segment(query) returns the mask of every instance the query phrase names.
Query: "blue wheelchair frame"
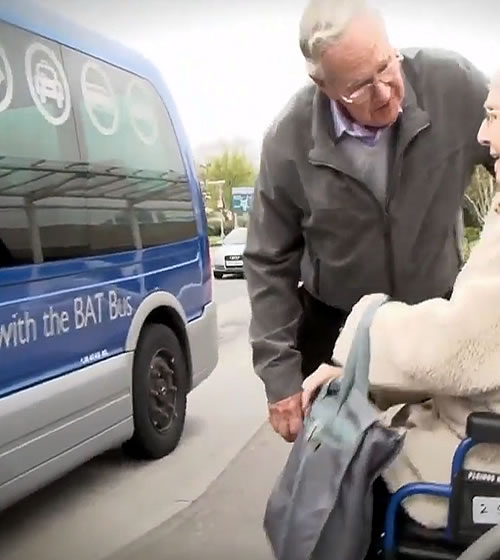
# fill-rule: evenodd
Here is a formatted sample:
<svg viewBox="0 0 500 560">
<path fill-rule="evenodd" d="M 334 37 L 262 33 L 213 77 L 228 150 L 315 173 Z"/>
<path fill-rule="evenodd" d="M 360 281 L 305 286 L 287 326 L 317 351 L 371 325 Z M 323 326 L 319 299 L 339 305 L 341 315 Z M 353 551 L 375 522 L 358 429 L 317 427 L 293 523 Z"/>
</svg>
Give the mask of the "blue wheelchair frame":
<svg viewBox="0 0 500 560">
<path fill-rule="evenodd" d="M 489 412 L 477 412 L 470 414 L 467 420 L 466 438 L 460 442 L 456 449 L 453 457 L 451 469 L 450 482 L 446 484 L 433 483 L 429 482 L 423 483 L 410 483 L 403 486 L 391 496 L 385 516 L 384 533 L 382 548 L 385 558 L 397 558 L 397 523 L 398 513 L 404 500 L 411 496 L 418 495 L 428 495 L 446 498 L 450 500 L 452 496 L 454 482 L 463 470 L 466 457 L 470 450 L 476 445 L 486 443 L 500 445 L 500 415 Z M 451 528 L 452 520 L 452 508 L 449 506 L 447 525 L 444 530 L 444 537 L 452 545 L 454 541 Z"/>
<path fill-rule="evenodd" d="M 407 498 L 414 495 L 429 495 L 447 498 L 451 498 L 452 484 L 455 476 L 460 473 L 463 467 L 467 453 L 478 443 L 469 437 L 465 439 L 457 446 L 452 463 L 450 482 L 449 484 L 428 483 L 410 483 L 402 487 L 395 493 L 391 497 L 386 514 L 383 546 L 385 554 L 394 554 L 396 547 L 396 524 L 398 511 L 403 501 Z M 446 534 L 450 535 L 449 520 L 446 529 Z"/>
</svg>

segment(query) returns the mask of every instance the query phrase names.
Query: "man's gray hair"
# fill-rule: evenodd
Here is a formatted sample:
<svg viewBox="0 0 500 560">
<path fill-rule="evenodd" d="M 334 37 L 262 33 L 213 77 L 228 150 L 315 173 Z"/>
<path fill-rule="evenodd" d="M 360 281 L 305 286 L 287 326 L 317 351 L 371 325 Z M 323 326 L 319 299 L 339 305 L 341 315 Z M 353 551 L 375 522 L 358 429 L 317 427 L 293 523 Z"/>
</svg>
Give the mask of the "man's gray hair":
<svg viewBox="0 0 500 560">
<path fill-rule="evenodd" d="M 310 76 L 319 79 L 323 79 L 323 71 L 321 63 L 321 57 L 326 49 L 340 39 L 350 23 L 356 16 L 370 12 L 377 13 L 368 0 L 309 0 L 301 18 L 299 32 L 299 40 L 300 48 L 306 60 L 307 70 Z"/>
</svg>

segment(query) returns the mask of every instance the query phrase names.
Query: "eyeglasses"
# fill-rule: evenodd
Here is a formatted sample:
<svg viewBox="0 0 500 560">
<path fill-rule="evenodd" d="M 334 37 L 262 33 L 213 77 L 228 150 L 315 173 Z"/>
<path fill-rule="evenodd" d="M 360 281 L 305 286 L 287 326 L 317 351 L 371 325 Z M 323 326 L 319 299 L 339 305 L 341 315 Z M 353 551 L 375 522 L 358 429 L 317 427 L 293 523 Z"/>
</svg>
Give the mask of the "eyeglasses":
<svg viewBox="0 0 500 560">
<path fill-rule="evenodd" d="M 499 115 L 500 115 L 500 109 L 486 109 L 485 112 L 485 117 L 484 119 L 486 124 L 489 125 L 496 121 L 497 120 Z"/>
<path fill-rule="evenodd" d="M 490 139 L 489 134 L 485 134 L 487 129 L 495 122 L 497 122 L 498 118 L 500 114 L 500 109 L 492 109 L 485 107 L 485 115 L 478 134 L 478 140 L 481 145 L 486 146 L 490 146 Z"/>
<path fill-rule="evenodd" d="M 403 60 L 403 55 L 398 52 L 385 67 L 378 73 L 373 81 L 358 88 L 349 94 L 341 97 L 344 102 L 351 104 L 357 104 L 362 103 L 370 99 L 377 84 L 379 82 L 386 84 L 390 83 L 394 77 L 396 69 L 401 61 Z"/>
</svg>

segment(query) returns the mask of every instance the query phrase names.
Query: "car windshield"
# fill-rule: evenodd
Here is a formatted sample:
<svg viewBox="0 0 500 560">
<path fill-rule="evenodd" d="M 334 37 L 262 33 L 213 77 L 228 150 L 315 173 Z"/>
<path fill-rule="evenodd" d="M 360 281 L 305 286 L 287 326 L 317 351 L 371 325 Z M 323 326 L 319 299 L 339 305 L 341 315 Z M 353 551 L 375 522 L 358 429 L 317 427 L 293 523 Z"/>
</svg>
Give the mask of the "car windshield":
<svg viewBox="0 0 500 560">
<path fill-rule="evenodd" d="M 247 238 L 247 228 L 239 228 L 232 231 L 224 238 L 223 243 L 225 245 L 229 245 L 240 244 L 245 245 Z"/>
</svg>

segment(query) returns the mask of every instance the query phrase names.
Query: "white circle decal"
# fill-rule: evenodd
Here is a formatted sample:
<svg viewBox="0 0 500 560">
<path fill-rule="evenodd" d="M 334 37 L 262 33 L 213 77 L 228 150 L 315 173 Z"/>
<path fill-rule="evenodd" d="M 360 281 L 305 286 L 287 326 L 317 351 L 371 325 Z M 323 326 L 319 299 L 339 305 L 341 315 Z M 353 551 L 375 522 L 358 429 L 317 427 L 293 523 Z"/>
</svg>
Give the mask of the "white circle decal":
<svg viewBox="0 0 500 560">
<path fill-rule="evenodd" d="M 13 98 L 13 75 L 11 66 L 8 59 L 4 48 L 0 46 L 0 62 L 1 60 L 0 69 L 0 112 L 2 112 L 9 108 Z"/>
<path fill-rule="evenodd" d="M 81 87 L 84 104 L 90 119 L 97 130 L 104 135 L 112 135 L 117 131 L 119 122 L 119 109 L 115 94 L 108 76 L 100 66 L 94 62 L 89 61 L 83 66 L 81 77 Z"/>
<path fill-rule="evenodd" d="M 33 43 L 28 48 L 25 55 L 25 71 L 31 96 L 36 106 L 45 119 L 52 125 L 57 126 L 64 124 L 70 115 L 71 107 L 69 84 L 62 65 L 53 50 L 41 43 Z"/>
<path fill-rule="evenodd" d="M 144 144 L 151 146 L 157 141 L 159 130 L 153 107 L 153 100 L 143 83 L 138 80 L 134 80 L 128 84 L 126 96 L 128 109 L 130 114 L 131 124 L 137 135 Z"/>
</svg>

